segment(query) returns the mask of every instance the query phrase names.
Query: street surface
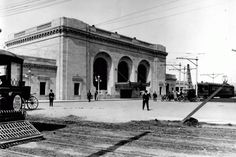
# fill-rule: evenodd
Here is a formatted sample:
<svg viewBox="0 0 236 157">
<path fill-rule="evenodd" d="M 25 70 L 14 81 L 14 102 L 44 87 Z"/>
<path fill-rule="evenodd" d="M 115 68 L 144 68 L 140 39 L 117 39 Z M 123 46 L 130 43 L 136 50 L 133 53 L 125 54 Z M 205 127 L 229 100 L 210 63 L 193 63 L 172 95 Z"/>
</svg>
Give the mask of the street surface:
<svg viewBox="0 0 236 157">
<path fill-rule="evenodd" d="M 150 111 L 142 110 L 142 100 L 124 100 L 104 101 L 100 101 L 84 102 L 62 102 L 54 103 L 54 107 L 49 108 L 49 102 L 39 103 L 39 110 L 29 111 L 28 114 L 31 115 L 39 115 L 46 117 L 53 117 L 57 118 L 72 115 L 80 117 L 84 120 L 88 120 L 100 122 L 128 122 L 134 120 L 152 120 L 156 119 L 161 120 L 181 120 L 185 118 L 190 112 L 198 106 L 202 102 L 162 102 L 159 100 L 156 102 L 150 100 Z M 216 123 L 221 124 L 236 124 L 236 113 L 235 115 L 236 107 L 236 103 L 230 102 L 208 102 L 197 112 L 192 116 L 197 119 L 201 122 Z"/>
<path fill-rule="evenodd" d="M 156 102 L 150 101 L 150 105 L 151 111 L 142 110 L 142 100 L 120 100 L 118 101 L 77 102 L 59 102 L 54 104 L 54 107 L 49 107 L 48 102 L 40 103 L 38 110 L 28 111 L 27 119 L 44 135 L 44 140 L 17 145 L 9 148 L 0 150 L 0 155 L 5 157 L 21 157 L 25 156 L 34 157 L 38 156 L 47 157 L 53 157 L 57 156 L 62 157 L 96 157 L 100 156 L 111 157 L 161 157 L 165 156 L 178 157 L 223 157 L 232 157 L 236 156 L 236 134 L 235 117 L 234 113 L 236 103 L 209 103 L 197 112 L 193 117 L 199 119 L 201 125 L 197 127 L 190 127 L 182 125 L 179 120 L 181 120 L 195 108 L 200 102 L 196 103 L 184 102 L 164 102 L 158 101 Z M 220 123 L 222 124 L 208 124 L 204 122 Z"/>
</svg>

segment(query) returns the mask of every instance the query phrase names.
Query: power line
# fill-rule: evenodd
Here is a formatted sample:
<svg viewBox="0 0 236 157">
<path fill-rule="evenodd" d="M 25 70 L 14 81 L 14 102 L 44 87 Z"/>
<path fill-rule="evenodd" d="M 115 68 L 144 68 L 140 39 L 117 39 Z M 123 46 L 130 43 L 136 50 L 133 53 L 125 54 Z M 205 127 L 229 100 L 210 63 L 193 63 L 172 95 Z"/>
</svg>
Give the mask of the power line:
<svg viewBox="0 0 236 157">
<path fill-rule="evenodd" d="M 115 28 L 108 31 L 113 31 L 122 29 L 130 27 L 136 25 L 134 26 L 138 25 L 151 22 L 158 20 L 159 20 L 175 16 L 182 14 L 183 14 L 196 11 L 209 8 L 212 7 L 222 4 L 224 3 L 218 3 L 220 4 L 209 5 L 205 7 L 200 7 L 193 9 L 188 10 L 173 14 L 159 17 L 157 18 L 152 19 L 143 21 L 136 23 L 120 27 Z"/>
<path fill-rule="evenodd" d="M 31 11 L 34 10 L 43 8 L 59 4 L 64 3 L 72 0 L 55 0 L 51 1 L 45 1 L 48 3 L 46 3 L 43 1 L 40 2 L 39 0 L 38 3 L 31 4 L 29 5 L 23 6 L 20 8 L 14 10 L 10 12 L 4 14 L 3 12 L 2 16 L 0 13 L 0 17 L 4 17 L 18 14 Z"/>
<path fill-rule="evenodd" d="M 156 6 L 152 7 L 137 11 L 129 13 L 125 15 L 115 18 L 108 20 L 94 25 L 96 26 L 103 25 L 108 23 L 109 24 L 111 22 L 121 19 L 125 17 L 130 16 L 137 14 L 139 14 L 143 12 L 149 11 L 160 7 L 168 4 L 172 4 L 171 3 L 179 1 L 180 0 L 173 0 L 175 1 L 170 1 L 167 3 L 162 3 Z"/>
<path fill-rule="evenodd" d="M 100 23 L 100 25 L 107 25 L 121 22 L 134 19 L 135 18 L 141 18 L 139 17 L 150 15 L 155 13 L 156 12 L 152 13 L 154 12 L 148 13 L 146 13 L 139 15 L 139 13 L 142 13 L 142 11 L 140 12 L 136 11 L 138 12 L 134 12 L 134 14 L 137 14 L 136 16 L 132 17 L 133 14 L 132 13 L 131 17 L 123 18 L 116 18 L 113 20 L 109 20 L 112 22 L 108 22 Z M 165 10 L 162 12 L 165 12 L 176 9 L 177 8 L 181 8 L 187 6 L 191 4 L 192 5 L 194 3 L 198 3 L 198 1 L 194 1 L 196 2 L 191 2 L 183 5 L 172 7 Z M 158 8 L 158 7 L 155 7 L 155 9 Z M 158 6 L 160 7 L 161 6 L 163 5 Z M 166 2 L 165 5 L 167 4 Z M 129 15 L 128 13 L 127 16 Z M 147 10 L 146 8 L 145 10 Z M 125 15 L 124 17 L 126 17 Z"/>
<path fill-rule="evenodd" d="M 31 0 L 24 0 L 26 1 L 22 1 L 14 3 L 8 3 L 8 6 L 4 6 L 4 4 L 1 8 L 0 6 L 0 10 L 2 10 L 7 9 L 13 7 L 11 8 L 19 6 L 30 1 L 33 1 Z"/>
<path fill-rule="evenodd" d="M 57 1 L 55 0 L 48 1 L 44 0 L 39 0 L 37 1 L 33 0 L 32 2 L 32 0 L 25 3 L 22 3 L 18 5 L 11 7 L 9 7 L 9 6 L 4 9 L 0 9 L 1 12 L 11 13 L 12 12 L 16 12 L 24 10 L 28 10 L 26 9 L 31 8 L 42 5 L 53 2 L 53 1 Z"/>
</svg>

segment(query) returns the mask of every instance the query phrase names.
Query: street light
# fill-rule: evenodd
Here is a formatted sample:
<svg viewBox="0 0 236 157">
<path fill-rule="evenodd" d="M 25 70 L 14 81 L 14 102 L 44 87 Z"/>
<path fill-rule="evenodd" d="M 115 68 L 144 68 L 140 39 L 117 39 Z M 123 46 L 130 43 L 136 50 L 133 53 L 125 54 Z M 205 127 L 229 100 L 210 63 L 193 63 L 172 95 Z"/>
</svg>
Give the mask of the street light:
<svg viewBox="0 0 236 157">
<path fill-rule="evenodd" d="M 95 76 L 95 81 L 98 82 L 98 96 L 100 92 L 100 82 L 102 82 L 102 80 L 101 80 L 99 75 L 97 76 Z"/>
<path fill-rule="evenodd" d="M 175 59 L 185 59 L 189 61 L 196 66 L 196 89 L 195 93 L 196 91 L 196 96 L 198 96 L 198 84 L 197 86 L 198 80 L 198 57 L 194 58 L 178 57 Z M 193 62 L 194 59 L 195 62 Z"/>
<path fill-rule="evenodd" d="M 33 75 L 30 67 L 27 72 L 24 76 L 27 78 L 28 78 L 29 82 L 29 86 L 31 86 L 31 77 L 35 75 L 34 74 Z"/>
</svg>

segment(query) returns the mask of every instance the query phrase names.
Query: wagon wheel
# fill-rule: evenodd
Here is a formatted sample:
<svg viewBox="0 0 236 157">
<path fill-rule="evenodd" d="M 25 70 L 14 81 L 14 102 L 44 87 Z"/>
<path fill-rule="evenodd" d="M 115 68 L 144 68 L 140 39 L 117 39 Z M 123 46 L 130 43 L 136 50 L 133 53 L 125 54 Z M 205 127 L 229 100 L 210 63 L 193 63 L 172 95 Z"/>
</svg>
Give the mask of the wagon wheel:
<svg viewBox="0 0 236 157">
<path fill-rule="evenodd" d="M 37 98 L 34 96 L 30 96 L 30 97 L 27 104 L 28 108 L 28 109 L 32 110 L 37 109 L 39 103 Z"/>
</svg>

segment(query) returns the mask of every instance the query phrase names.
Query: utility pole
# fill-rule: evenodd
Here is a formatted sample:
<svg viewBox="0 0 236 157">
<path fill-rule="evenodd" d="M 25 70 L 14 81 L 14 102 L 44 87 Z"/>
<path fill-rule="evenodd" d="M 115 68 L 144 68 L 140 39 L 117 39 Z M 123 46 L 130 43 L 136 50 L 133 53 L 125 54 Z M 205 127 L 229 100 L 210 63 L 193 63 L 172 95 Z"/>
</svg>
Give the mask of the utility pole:
<svg viewBox="0 0 236 157">
<path fill-rule="evenodd" d="M 217 74 L 214 73 L 210 74 L 201 74 L 201 76 L 208 76 L 213 79 L 213 83 L 214 83 L 214 79 L 219 76 L 222 75 L 223 75 L 223 73 L 219 73 Z"/>
<path fill-rule="evenodd" d="M 185 59 L 189 61 L 196 66 L 196 90 L 195 88 L 196 92 L 196 96 L 198 97 L 198 87 L 197 82 L 198 84 L 198 57 L 194 58 L 180 57 L 175 58 L 178 59 Z"/>
</svg>

